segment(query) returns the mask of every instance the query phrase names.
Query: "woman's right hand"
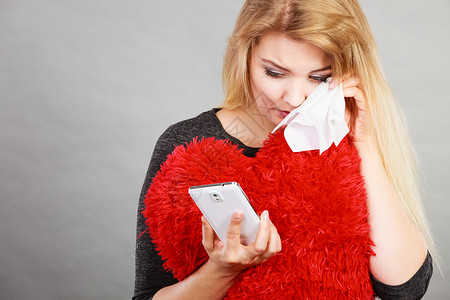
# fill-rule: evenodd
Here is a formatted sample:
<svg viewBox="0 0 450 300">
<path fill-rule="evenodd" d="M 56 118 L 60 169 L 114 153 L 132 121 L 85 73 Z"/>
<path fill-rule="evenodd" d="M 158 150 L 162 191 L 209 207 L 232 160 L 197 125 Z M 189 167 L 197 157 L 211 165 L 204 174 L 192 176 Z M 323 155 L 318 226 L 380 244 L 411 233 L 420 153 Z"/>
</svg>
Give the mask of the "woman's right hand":
<svg viewBox="0 0 450 300">
<path fill-rule="evenodd" d="M 209 262 L 214 264 L 222 275 L 228 277 L 237 277 L 243 271 L 248 268 L 259 264 L 267 260 L 281 251 L 281 240 L 276 228 L 270 221 L 268 211 L 264 211 L 261 215 L 260 227 L 255 241 L 247 246 L 240 243 L 240 227 L 243 217 L 242 212 L 235 212 L 232 217 L 227 232 L 227 239 L 225 244 L 221 242 L 210 225 L 204 217 L 202 217 L 203 229 L 203 238 L 202 243 L 209 256 Z"/>
</svg>

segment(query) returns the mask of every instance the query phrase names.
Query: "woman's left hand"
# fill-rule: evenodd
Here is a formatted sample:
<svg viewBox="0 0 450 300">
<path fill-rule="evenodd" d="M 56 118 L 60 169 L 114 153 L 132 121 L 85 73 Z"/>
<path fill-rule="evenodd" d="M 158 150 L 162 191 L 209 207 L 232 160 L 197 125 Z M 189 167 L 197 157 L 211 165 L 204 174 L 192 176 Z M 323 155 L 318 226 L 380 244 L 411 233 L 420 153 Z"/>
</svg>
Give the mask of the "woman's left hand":
<svg viewBox="0 0 450 300">
<path fill-rule="evenodd" d="M 346 101 L 353 101 L 356 106 L 357 111 L 356 118 L 354 122 L 351 134 L 354 140 L 355 145 L 363 143 L 367 141 L 368 133 L 368 121 L 369 117 L 367 109 L 367 100 L 364 92 L 360 85 L 361 83 L 360 79 L 356 76 L 348 77 L 342 81 L 343 91 Z M 348 125 L 350 126 L 350 112 L 347 105 L 346 106 L 345 117 Z M 333 80 L 329 85 L 330 89 L 337 87 L 340 83 Z"/>
</svg>

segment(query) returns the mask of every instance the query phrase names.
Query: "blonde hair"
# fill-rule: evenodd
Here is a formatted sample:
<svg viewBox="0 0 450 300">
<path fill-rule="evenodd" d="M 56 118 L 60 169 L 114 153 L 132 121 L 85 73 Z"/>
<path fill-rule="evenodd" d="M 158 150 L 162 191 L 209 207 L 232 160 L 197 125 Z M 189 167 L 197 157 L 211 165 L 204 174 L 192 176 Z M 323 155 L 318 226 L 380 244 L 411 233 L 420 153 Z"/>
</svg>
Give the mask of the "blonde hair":
<svg viewBox="0 0 450 300">
<path fill-rule="evenodd" d="M 253 101 L 250 85 L 248 64 L 254 48 L 262 36 L 268 32 L 279 32 L 293 39 L 309 42 L 323 49 L 332 59 L 332 73 L 334 78 L 341 78 L 347 74 L 358 76 L 367 99 L 367 108 L 370 116 L 369 134 L 375 138 L 387 174 L 403 206 L 425 237 L 429 250 L 433 257 L 438 257 L 421 201 L 422 196 L 417 159 L 409 137 L 404 117 L 393 96 L 382 69 L 376 44 L 366 18 L 357 0 L 247 0 L 242 8 L 229 41 L 224 60 L 223 73 L 223 83 L 225 94 L 224 107 L 232 109 L 249 107 Z M 350 101 L 348 107 L 354 120 L 356 116 L 356 105 Z"/>
</svg>

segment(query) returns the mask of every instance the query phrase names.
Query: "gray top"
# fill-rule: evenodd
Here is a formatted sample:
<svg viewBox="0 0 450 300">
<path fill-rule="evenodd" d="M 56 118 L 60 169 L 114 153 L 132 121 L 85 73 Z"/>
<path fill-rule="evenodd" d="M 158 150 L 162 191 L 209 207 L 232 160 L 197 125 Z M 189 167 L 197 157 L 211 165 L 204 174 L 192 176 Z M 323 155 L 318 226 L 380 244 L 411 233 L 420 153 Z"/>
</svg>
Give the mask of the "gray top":
<svg viewBox="0 0 450 300">
<path fill-rule="evenodd" d="M 166 272 L 162 266 L 163 262 L 155 249 L 150 237 L 147 233 L 143 234 L 147 228 L 142 212 L 144 208 L 144 198 L 154 176 L 155 176 L 161 165 L 176 146 L 185 144 L 191 141 L 196 137 L 214 137 L 217 139 L 225 139 L 236 145 L 243 150 L 243 154 L 250 157 L 254 157 L 260 148 L 247 147 L 240 141 L 227 133 L 215 113 L 220 109 L 213 109 L 199 115 L 194 118 L 182 121 L 170 126 L 160 137 L 156 143 L 140 196 L 137 217 L 137 233 L 135 267 L 135 288 L 133 300 L 142 299 L 150 299 L 159 289 L 177 282 L 170 271 Z M 414 276 L 404 284 L 393 286 L 384 284 L 371 276 L 374 292 L 382 299 L 420 299 L 425 293 L 432 275 L 432 260 L 429 253 L 424 263 Z"/>
</svg>

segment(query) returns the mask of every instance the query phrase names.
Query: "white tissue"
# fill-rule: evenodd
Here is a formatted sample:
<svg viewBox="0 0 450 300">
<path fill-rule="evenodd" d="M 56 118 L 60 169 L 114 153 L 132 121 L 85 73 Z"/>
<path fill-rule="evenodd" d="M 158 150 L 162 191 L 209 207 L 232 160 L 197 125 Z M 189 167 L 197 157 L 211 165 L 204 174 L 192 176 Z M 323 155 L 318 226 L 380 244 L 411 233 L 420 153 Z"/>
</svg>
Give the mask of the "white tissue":
<svg viewBox="0 0 450 300">
<path fill-rule="evenodd" d="M 297 152 L 320 149 L 320 155 L 329 148 L 333 142 L 338 145 L 342 139 L 346 136 L 349 131 L 345 118 L 345 102 L 342 84 L 332 90 L 328 89 L 328 83 L 322 83 L 316 87 L 306 100 L 297 108 L 289 113 L 273 131 L 274 133 L 279 127 L 287 124 L 284 134 L 286 140 L 293 152 Z"/>
</svg>

